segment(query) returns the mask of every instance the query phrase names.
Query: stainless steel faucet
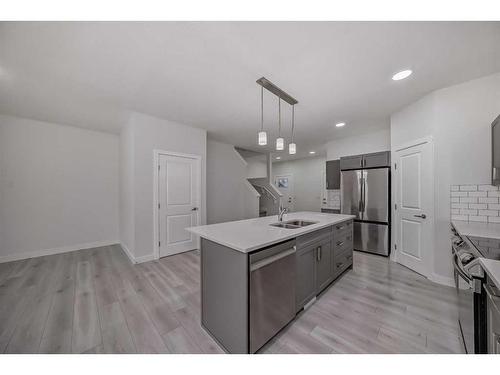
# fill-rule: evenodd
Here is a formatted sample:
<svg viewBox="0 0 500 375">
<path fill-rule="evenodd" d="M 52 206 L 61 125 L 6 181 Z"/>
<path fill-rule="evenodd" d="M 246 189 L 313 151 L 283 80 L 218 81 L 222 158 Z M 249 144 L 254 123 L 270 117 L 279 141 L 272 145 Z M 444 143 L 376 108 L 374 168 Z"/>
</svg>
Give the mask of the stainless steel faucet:
<svg viewBox="0 0 500 375">
<path fill-rule="evenodd" d="M 284 207 L 280 205 L 279 207 L 278 220 L 280 222 L 284 221 L 283 220 L 283 215 L 288 212 L 288 208 L 284 208 Z"/>
</svg>

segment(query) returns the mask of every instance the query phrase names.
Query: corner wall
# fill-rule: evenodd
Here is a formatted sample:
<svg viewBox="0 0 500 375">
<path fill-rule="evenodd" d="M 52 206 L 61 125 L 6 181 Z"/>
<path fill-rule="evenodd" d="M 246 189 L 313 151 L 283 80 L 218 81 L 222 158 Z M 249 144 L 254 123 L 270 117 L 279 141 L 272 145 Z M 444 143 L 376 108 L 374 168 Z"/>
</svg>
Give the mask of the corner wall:
<svg viewBox="0 0 500 375">
<path fill-rule="evenodd" d="M 240 156 L 232 145 L 219 142 L 212 140 L 207 140 L 207 223 L 209 224 L 259 217 L 259 198 L 257 193 L 247 180 L 248 166 L 244 159 Z M 267 167 L 263 164 L 264 169 Z"/>
<path fill-rule="evenodd" d="M 451 283 L 452 271 L 449 238 L 450 212 L 450 186 L 465 184 L 490 184 L 491 150 L 491 122 L 500 114 L 500 73 L 492 75 L 436 91 L 391 116 L 391 149 L 395 150 L 398 146 L 416 139 L 432 136 L 434 141 L 435 197 L 435 221 L 436 227 L 433 253 L 434 259 L 434 267 L 432 271 L 436 280 L 445 283 Z"/>
<path fill-rule="evenodd" d="M 154 177 L 154 150 L 170 151 L 201 156 L 201 171 L 202 175 L 201 188 L 202 204 L 200 210 L 201 225 L 206 224 L 206 131 L 167 120 L 139 113 L 133 113 L 121 134 L 121 161 L 127 165 L 122 168 L 122 181 L 130 186 L 122 186 L 121 196 L 125 206 L 122 217 L 120 230 L 122 243 L 133 242 L 130 246 L 126 245 L 132 261 L 139 263 L 154 259 L 154 247 L 153 243 L 154 227 L 154 209 L 153 205 Z M 132 212 L 130 222 L 127 219 L 126 212 Z"/>
<path fill-rule="evenodd" d="M 0 262 L 15 260 L 117 243 L 119 235 L 118 228 L 119 202 L 118 198 L 119 142 L 118 136 L 112 134 L 69 126 L 16 117 L 0 116 Z"/>
</svg>

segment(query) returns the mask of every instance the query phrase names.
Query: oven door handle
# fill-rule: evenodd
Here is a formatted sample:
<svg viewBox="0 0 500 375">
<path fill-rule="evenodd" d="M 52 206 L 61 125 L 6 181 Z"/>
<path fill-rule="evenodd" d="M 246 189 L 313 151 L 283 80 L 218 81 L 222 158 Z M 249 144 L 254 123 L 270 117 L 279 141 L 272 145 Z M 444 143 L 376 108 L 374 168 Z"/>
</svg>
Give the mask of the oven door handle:
<svg viewBox="0 0 500 375">
<path fill-rule="evenodd" d="M 469 273 L 473 276 L 481 278 L 485 277 L 484 276 L 484 272 L 482 267 L 480 263 L 480 259 L 478 258 L 476 258 L 464 266 L 464 270 Z M 478 267 L 479 272 L 477 274 L 476 272 L 472 273 L 471 270 L 474 267 Z"/>
<path fill-rule="evenodd" d="M 472 281 L 472 278 L 467 275 L 460 267 L 458 264 L 458 256 L 455 254 L 453 257 L 453 262 L 454 268 L 459 275 L 468 282 L 469 286 Z"/>
</svg>

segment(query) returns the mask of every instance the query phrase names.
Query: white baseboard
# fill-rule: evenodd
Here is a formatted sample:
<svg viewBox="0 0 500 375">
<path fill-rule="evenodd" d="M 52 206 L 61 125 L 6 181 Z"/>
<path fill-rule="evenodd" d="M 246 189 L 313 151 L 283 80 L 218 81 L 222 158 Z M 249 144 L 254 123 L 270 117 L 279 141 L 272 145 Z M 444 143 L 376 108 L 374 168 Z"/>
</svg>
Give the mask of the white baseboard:
<svg viewBox="0 0 500 375">
<path fill-rule="evenodd" d="M 124 244 L 120 242 L 120 245 L 125 253 L 128 257 L 131 262 L 131 263 L 136 264 L 142 263 L 150 261 L 155 260 L 154 254 L 144 256 L 135 258 L 132 253 L 128 247 Z"/>
<path fill-rule="evenodd" d="M 452 287 L 456 286 L 455 285 L 453 278 L 435 274 L 436 273 L 432 273 L 429 277 L 429 280 L 439 284 L 448 286 Z"/>
<path fill-rule="evenodd" d="M 132 253 L 124 243 L 120 243 L 120 245 L 123 250 L 128 257 L 131 262 L 131 263 L 136 264 L 136 262 L 135 258 L 132 254 Z"/>
<path fill-rule="evenodd" d="M 69 252 L 98 247 L 114 245 L 119 244 L 119 240 L 113 240 L 109 241 L 102 241 L 80 244 L 49 249 L 37 250 L 35 251 L 19 252 L 3 256 L 0 256 L 0 263 L 2 263 L 20 260 L 32 258 Z"/>
</svg>

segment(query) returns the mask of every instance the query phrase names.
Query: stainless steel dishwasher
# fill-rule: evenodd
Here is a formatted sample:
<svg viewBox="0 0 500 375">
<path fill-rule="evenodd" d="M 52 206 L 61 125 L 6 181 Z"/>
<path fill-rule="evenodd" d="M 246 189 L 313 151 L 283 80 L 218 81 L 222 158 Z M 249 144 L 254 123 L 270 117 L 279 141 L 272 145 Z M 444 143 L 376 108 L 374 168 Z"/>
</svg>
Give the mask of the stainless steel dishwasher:
<svg viewBox="0 0 500 375">
<path fill-rule="evenodd" d="M 295 303 L 296 252 L 295 241 L 293 240 L 262 250 L 250 255 L 250 295 L 249 300 L 250 317 L 249 328 L 250 352 L 254 353 L 275 335 L 295 317 Z"/>
</svg>

